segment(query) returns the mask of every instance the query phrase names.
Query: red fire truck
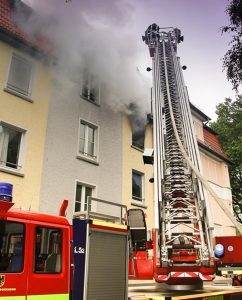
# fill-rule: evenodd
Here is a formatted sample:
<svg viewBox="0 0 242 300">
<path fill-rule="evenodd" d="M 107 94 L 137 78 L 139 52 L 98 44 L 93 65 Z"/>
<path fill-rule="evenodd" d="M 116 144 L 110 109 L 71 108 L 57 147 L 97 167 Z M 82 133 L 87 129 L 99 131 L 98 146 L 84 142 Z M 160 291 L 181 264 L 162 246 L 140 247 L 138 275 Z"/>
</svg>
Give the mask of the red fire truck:
<svg viewBox="0 0 242 300">
<path fill-rule="evenodd" d="M 12 208 L 11 193 L 5 193 L 5 187 L 9 188 L 12 185 L 0 182 L 0 299 L 7 300 L 21 300 L 32 299 L 43 300 L 47 299 L 65 300 L 69 299 L 76 300 L 126 300 L 128 296 L 128 270 L 130 279 L 153 279 L 159 271 L 156 245 L 156 230 L 153 231 L 153 241 L 146 239 L 146 227 L 138 227 L 140 220 L 141 211 L 126 211 L 126 206 L 118 206 L 121 210 L 120 216 L 112 217 L 107 215 L 95 213 L 95 218 L 81 216 L 74 219 L 72 226 L 64 216 L 68 201 L 64 201 L 58 216 Z M 224 253 L 218 263 L 222 265 L 234 264 L 242 261 L 239 237 L 220 237 L 217 242 L 224 244 Z M 171 284 L 197 284 L 198 277 L 187 277 L 177 276 L 174 280 L 171 276 Z M 130 229 L 125 224 L 127 214 L 132 221 Z M 93 198 L 92 200 L 107 204 L 107 202 Z M 177 272 L 171 266 L 169 272 Z M 138 212 L 138 218 L 135 219 L 133 214 Z M 188 272 L 188 268 L 184 265 L 184 272 Z M 106 219 L 105 223 L 99 219 Z"/>
<path fill-rule="evenodd" d="M 216 260 L 221 257 L 225 263 L 225 255 L 238 256 L 239 251 L 238 247 L 227 247 L 220 243 L 215 245 L 210 205 L 207 194 L 209 192 L 235 227 L 242 231 L 242 227 L 235 219 L 231 212 L 223 205 L 223 201 L 216 194 L 202 174 L 202 169 L 196 134 L 195 134 L 187 90 L 183 78 L 183 68 L 180 63 L 180 59 L 177 55 L 178 44 L 184 40 L 179 29 L 170 27 L 161 28 L 156 24 L 151 24 L 144 33 L 143 40 L 148 46 L 152 62 L 152 68 L 146 69 L 153 72 L 153 81 L 151 105 L 152 109 L 151 117 L 153 121 L 153 141 L 154 149 L 144 149 L 144 163 L 152 164 L 154 169 L 154 177 L 150 181 L 154 183 L 154 203 L 155 227 L 149 240 L 146 239 L 146 227 L 144 215 L 141 210 L 134 209 L 128 210 L 128 223 L 130 227 L 132 242 L 132 255 L 130 263 L 130 278 L 148 279 L 153 278 L 158 282 L 170 285 L 201 285 L 205 281 L 213 281 L 217 268 Z"/>
<path fill-rule="evenodd" d="M 60 211 L 60 216 L 32 212 L 12 208 L 11 195 L 11 185 L 7 183 L 0 183 L 0 286 L 0 299 L 9 300 L 23 300 L 30 299 L 43 300 L 47 299 L 54 300 L 71 300 L 94 299 L 113 300 L 115 294 L 115 299 L 120 300 L 127 299 L 128 257 L 128 233 L 127 226 L 123 225 L 126 212 L 125 206 L 115 205 L 121 212 L 120 217 L 112 217 L 112 222 L 104 222 L 99 219 L 110 219 L 110 216 L 95 215 L 96 221 L 90 218 L 83 217 L 74 219 L 72 226 L 64 216 L 68 201 L 64 201 Z M 110 204 L 104 201 L 92 198 L 93 201 L 100 201 L 104 204 Z"/>
</svg>

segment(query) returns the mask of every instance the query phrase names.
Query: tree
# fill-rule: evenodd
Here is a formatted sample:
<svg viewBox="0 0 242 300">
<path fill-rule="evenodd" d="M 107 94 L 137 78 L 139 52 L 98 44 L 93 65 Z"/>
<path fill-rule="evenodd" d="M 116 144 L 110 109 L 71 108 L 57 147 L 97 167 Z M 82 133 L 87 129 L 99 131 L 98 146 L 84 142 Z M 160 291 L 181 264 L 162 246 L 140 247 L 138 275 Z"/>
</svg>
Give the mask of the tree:
<svg viewBox="0 0 242 300">
<path fill-rule="evenodd" d="M 232 192 L 233 206 L 235 214 L 238 220 L 242 223 L 242 95 L 238 95 L 236 99 L 233 102 L 230 98 L 226 98 L 224 102 L 219 104 L 216 108 L 216 113 L 218 117 L 216 121 L 209 125 L 218 133 L 218 138 L 224 150 L 226 155 L 232 160 L 233 164 L 229 166 L 229 170 Z"/>
<path fill-rule="evenodd" d="M 232 84 L 234 90 L 238 91 L 238 88 L 242 81 L 242 0 L 231 0 L 226 9 L 226 12 L 229 17 L 230 21 L 230 26 L 223 26 L 221 29 L 222 33 L 227 32 L 232 34 L 232 39 L 229 45 L 231 46 L 229 50 L 226 53 L 223 59 L 223 69 L 226 70 L 227 78 Z"/>
</svg>

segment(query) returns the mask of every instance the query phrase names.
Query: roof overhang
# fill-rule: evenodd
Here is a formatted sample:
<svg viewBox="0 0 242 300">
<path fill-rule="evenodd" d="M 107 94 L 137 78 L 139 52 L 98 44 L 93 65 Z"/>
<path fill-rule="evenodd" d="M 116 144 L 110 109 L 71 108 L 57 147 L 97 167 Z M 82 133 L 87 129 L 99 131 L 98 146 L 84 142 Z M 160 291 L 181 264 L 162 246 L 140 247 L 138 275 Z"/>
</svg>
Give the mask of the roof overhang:
<svg viewBox="0 0 242 300">
<path fill-rule="evenodd" d="M 47 57 L 47 53 L 46 53 L 42 50 L 36 46 L 26 41 L 22 38 L 10 32 L 4 28 L 0 26 L 0 40 L 1 40 L 14 47 L 15 48 L 20 49 L 29 54 L 37 58 L 42 58 Z"/>
<path fill-rule="evenodd" d="M 210 147 L 206 145 L 201 141 L 197 139 L 197 140 L 199 147 L 200 147 L 207 152 L 211 154 L 216 158 L 217 158 L 231 165 L 234 163 L 226 156 L 220 153 L 219 153 Z"/>
<path fill-rule="evenodd" d="M 211 118 L 209 117 L 199 109 L 193 104 L 189 101 L 190 106 L 193 116 L 194 114 L 197 118 L 201 119 L 202 122 L 207 122 L 211 120 Z"/>
</svg>

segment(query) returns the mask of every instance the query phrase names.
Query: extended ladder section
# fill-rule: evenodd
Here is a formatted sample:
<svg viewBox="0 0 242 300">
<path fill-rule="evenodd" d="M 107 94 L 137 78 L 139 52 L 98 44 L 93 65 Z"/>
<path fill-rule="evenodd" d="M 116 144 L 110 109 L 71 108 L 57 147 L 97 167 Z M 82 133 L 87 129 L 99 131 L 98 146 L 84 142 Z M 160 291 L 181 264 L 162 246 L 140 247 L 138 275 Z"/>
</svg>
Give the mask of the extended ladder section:
<svg viewBox="0 0 242 300">
<path fill-rule="evenodd" d="M 188 164 L 186 155 L 200 171 L 200 161 L 197 143 L 194 131 L 187 91 L 183 81 L 182 70 L 177 53 L 177 44 L 184 40 L 179 29 L 170 28 L 160 29 L 156 24 L 152 24 L 146 31 L 143 39 L 149 48 L 152 59 L 153 81 L 152 106 L 154 141 L 154 179 L 155 199 L 157 210 L 155 218 L 156 225 L 159 229 L 157 242 L 159 250 L 159 268 L 165 268 L 173 266 L 210 267 L 213 263 L 213 254 L 211 238 L 209 210 L 206 195 L 200 182 Z M 194 271 L 200 268 L 193 268 Z"/>
</svg>

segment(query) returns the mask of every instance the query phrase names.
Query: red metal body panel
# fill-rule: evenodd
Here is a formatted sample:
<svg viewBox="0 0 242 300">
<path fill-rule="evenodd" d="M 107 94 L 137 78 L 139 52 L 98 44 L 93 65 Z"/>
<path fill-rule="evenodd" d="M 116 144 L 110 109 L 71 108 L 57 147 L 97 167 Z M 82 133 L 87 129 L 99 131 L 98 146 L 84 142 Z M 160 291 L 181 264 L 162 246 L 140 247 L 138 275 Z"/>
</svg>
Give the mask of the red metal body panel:
<svg viewBox="0 0 242 300">
<path fill-rule="evenodd" d="M 30 295 L 38 294 L 36 295 L 49 294 L 68 294 L 70 290 L 70 227 L 55 224 L 55 228 L 61 229 L 63 233 L 62 238 L 63 236 L 62 259 L 62 269 L 60 274 L 47 274 L 35 273 L 32 271 L 33 267 L 29 270 L 28 281 L 28 287 L 27 294 Z M 36 222 L 30 224 L 30 237 L 34 236 L 36 226 L 53 227 L 53 224 L 45 222 Z M 32 250 L 30 253 L 30 266 L 34 265 L 33 264 L 34 258 L 33 248 L 34 250 L 34 243 L 31 248 Z"/>
<path fill-rule="evenodd" d="M 19 209 L 11 209 L 8 211 L 4 213 L 3 213 L 0 208 L 0 218 L 8 218 L 8 219 L 12 218 L 22 220 L 36 221 L 62 225 L 70 226 L 70 225 L 67 219 L 64 217 L 52 215 L 41 213 L 39 213 L 31 211 L 27 211 Z M 1 202 L 0 205 L 1 207 Z"/>
<path fill-rule="evenodd" d="M 154 277 L 157 282 L 164 282 L 171 285 L 177 284 L 182 285 L 194 285 L 204 281 L 212 281 L 214 278 L 215 270 L 216 272 L 215 268 L 210 268 L 198 266 L 170 266 L 168 267 L 157 267 Z"/>
<path fill-rule="evenodd" d="M 216 244 L 222 244 L 224 247 L 224 252 L 225 250 L 224 256 L 217 262 L 220 264 L 242 264 L 242 249 L 241 251 L 242 243 L 242 236 L 218 236 L 220 237 L 215 237 Z"/>
<path fill-rule="evenodd" d="M 152 232 L 152 238 L 153 242 L 149 244 L 153 246 L 153 251 L 152 256 L 148 256 L 148 251 L 139 251 L 133 253 L 133 262 L 131 259 L 129 262 L 129 273 L 130 279 L 142 280 L 145 279 L 154 279 L 158 282 L 162 282 L 167 284 L 174 285 L 178 284 L 181 285 L 195 285 L 204 281 L 212 281 L 216 272 L 216 263 L 213 267 L 181 265 L 177 266 L 176 265 L 165 267 L 160 267 L 160 260 L 157 256 L 157 237 L 155 228 Z M 186 253 L 181 253 L 181 256 L 177 257 L 177 261 L 186 259 L 187 262 L 195 257 L 191 257 Z"/>
<path fill-rule="evenodd" d="M 3 214 L 7 212 L 14 204 L 15 203 L 9 202 L 5 202 L 7 201 L 0 200 L 0 214 Z"/>
<path fill-rule="evenodd" d="M 22 273 L 0 273 L 5 276 L 5 281 L 0 293 L 0 297 L 3 296 L 38 295 L 45 294 L 68 294 L 70 291 L 70 248 L 71 226 L 66 218 L 39 213 L 14 209 L 4 212 L 1 209 L 2 202 L 0 205 L 0 218 L 5 220 L 19 222 L 25 225 L 25 237 L 24 260 L 24 267 Z M 62 272 L 57 274 L 37 273 L 34 272 L 34 258 L 35 236 L 36 228 L 37 226 L 44 227 L 48 227 L 60 229 L 62 230 Z"/>
<path fill-rule="evenodd" d="M 163 282 L 167 284 L 174 285 L 178 284 L 181 285 L 194 285 L 204 281 L 212 281 L 217 267 L 209 267 L 196 266 L 198 267 L 190 266 L 179 266 L 159 267 L 154 265 L 153 257 L 149 257 L 146 251 L 139 251 L 133 253 L 134 258 L 129 260 L 129 273 L 130 279 L 139 280 L 152 280 L 153 278 L 158 282 Z"/>
<path fill-rule="evenodd" d="M 148 256 L 146 251 L 139 251 L 133 253 L 133 262 L 130 258 L 129 263 L 129 274 L 130 278 L 128 279 L 141 280 L 152 280 L 153 278 L 153 258 L 149 257 Z M 134 269 L 135 267 L 135 271 Z M 135 278 L 134 276 L 135 274 Z"/>
</svg>

